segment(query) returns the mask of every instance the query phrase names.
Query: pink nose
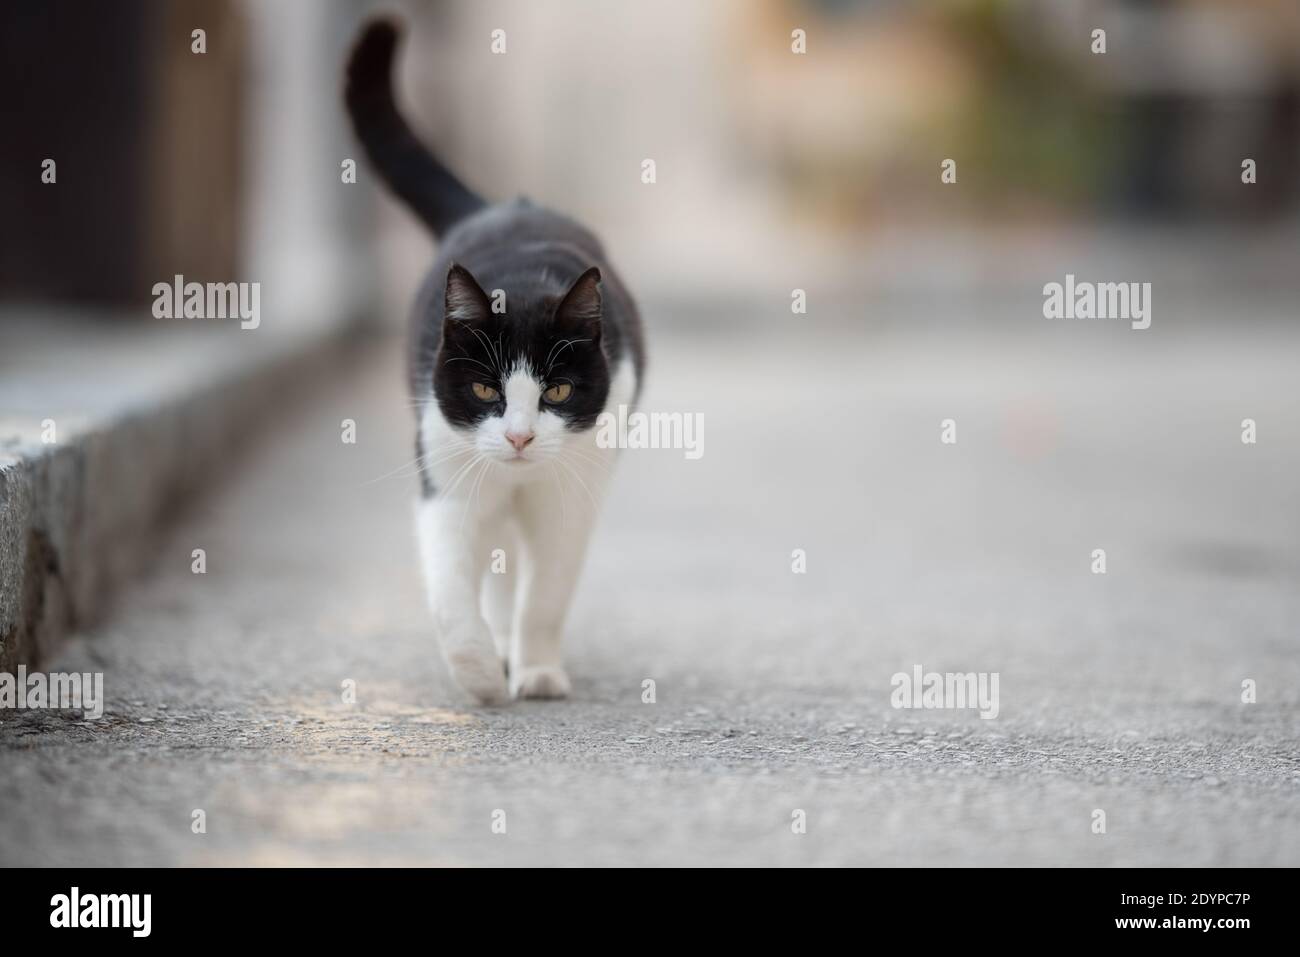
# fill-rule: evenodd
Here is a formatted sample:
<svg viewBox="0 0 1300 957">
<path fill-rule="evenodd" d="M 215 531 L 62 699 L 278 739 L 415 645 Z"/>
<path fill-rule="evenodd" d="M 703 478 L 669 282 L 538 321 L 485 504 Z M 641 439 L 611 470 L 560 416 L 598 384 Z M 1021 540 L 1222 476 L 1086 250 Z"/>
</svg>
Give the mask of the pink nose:
<svg viewBox="0 0 1300 957">
<path fill-rule="evenodd" d="M 522 452 L 525 447 L 533 441 L 534 437 L 533 433 L 519 433 L 507 432 L 506 437 L 509 442 L 518 452 Z"/>
</svg>

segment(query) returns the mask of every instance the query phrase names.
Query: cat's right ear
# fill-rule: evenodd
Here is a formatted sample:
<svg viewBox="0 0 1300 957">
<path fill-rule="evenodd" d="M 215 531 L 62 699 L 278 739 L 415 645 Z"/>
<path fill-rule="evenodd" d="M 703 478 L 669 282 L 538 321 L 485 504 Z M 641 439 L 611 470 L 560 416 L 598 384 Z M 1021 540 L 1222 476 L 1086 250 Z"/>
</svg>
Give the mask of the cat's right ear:
<svg viewBox="0 0 1300 957">
<path fill-rule="evenodd" d="M 486 321 L 491 313 L 489 298 L 470 272 L 458 263 L 451 263 L 446 280 L 444 326 L 455 323 L 472 326 L 478 325 Z"/>
</svg>

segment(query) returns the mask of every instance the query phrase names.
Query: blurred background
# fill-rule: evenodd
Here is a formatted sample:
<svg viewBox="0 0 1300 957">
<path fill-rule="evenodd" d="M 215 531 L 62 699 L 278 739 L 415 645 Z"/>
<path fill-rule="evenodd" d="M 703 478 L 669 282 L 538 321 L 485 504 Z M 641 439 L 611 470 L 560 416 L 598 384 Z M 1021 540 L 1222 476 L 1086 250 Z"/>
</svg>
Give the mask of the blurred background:
<svg viewBox="0 0 1300 957">
<path fill-rule="evenodd" d="M 8 113 L 0 145 L 0 586 L 0 611 L 1 665 L 26 658 L 22 620 L 49 619 L 71 589 L 70 626 L 83 628 L 103 575 L 127 566 L 123 552 L 162 511 L 173 524 L 122 610 L 60 662 L 106 672 L 109 720 L 93 729 L 36 715 L 0 723 L 0 860 L 34 863 L 719 862 L 1295 865 L 1300 849 L 1294 747 L 1300 703 L 1300 326 L 1300 8 L 1294 0 L 455 0 L 366 4 L 332 0 L 49 0 L 0 6 L 0 79 Z M 686 462 L 679 450 L 628 453 L 620 464 L 568 626 L 572 702 L 470 709 L 433 653 L 411 535 L 411 425 L 398 330 L 433 251 L 430 239 L 375 183 L 341 109 L 341 68 L 361 20 L 378 9 L 408 21 L 397 87 L 414 127 L 469 184 L 494 200 L 525 194 L 591 225 L 641 304 L 650 352 L 644 407 L 705 416 L 705 456 Z M 889 677 L 916 667 L 1002 674 L 1000 718 L 893 710 Z M 153 319 L 150 288 L 173 277 L 262 283 L 261 326 Z M 1070 273 L 1085 281 L 1152 283 L 1151 326 L 1043 318 L 1043 286 Z M 111 418 L 130 397 L 126 428 L 42 459 L 41 425 Z M 246 376 L 274 349 L 297 350 L 350 329 L 333 363 Z M 510 807 L 513 842 L 497 841 L 481 824 L 492 807 Z M 188 828 L 191 806 L 227 823 L 196 843 Z M 808 839 L 790 842 L 789 808 L 815 807 Z M 1088 833 L 1091 808 L 1116 809 L 1112 837 Z M 257 425 L 273 438 L 238 460 L 233 449 Z M 1242 679 L 1260 680 L 1259 707 L 1242 706 Z M 359 705 L 339 704 L 341 679 L 356 679 Z M 190 573 L 195 545 L 208 549 L 207 575 Z M 658 706 L 640 702 L 645 677 L 659 681 Z M 1092 574 L 1095 548 L 1109 552 L 1109 572 Z M 57 184 L 40 182 L 44 159 L 57 160 Z"/>
<path fill-rule="evenodd" d="M 898 260 L 925 256 L 937 276 L 969 282 L 1017 270 L 989 238 L 1033 249 L 1082 227 L 1115 226 L 1121 238 L 1151 226 L 1178 230 L 1267 228 L 1294 253 L 1300 154 L 1300 11 L 1290 0 L 1085 0 L 1068 4 L 1011 0 L 724 0 L 616 5 L 556 0 L 542 4 L 512 2 L 397 4 L 413 31 L 401 58 L 401 96 L 423 133 L 464 177 L 491 198 L 530 195 L 592 222 L 638 285 L 665 296 L 760 295 L 764 283 L 845 287 L 864 295 L 915 277 L 897 275 Z M 391 291 L 383 315 L 400 312 L 429 248 L 411 221 L 374 196 L 364 162 L 356 189 L 341 185 L 338 162 L 357 153 L 338 102 L 340 67 L 365 6 L 347 2 L 202 0 L 97 5 L 58 0 L 9 6 L 4 13 L 2 78 L 17 94 L 3 156 L 0 292 L 4 299 L 139 305 L 158 276 L 257 276 L 276 305 L 275 322 L 305 321 L 341 299 Z M 58 159 L 58 189 L 32 187 L 44 157 Z M 1249 157 L 1258 165 L 1257 183 L 1243 189 L 1240 164 Z M 957 186 L 940 184 L 940 161 L 956 160 Z M 653 188 L 639 181 L 644 159 L 657 163 Z M 208 52 L 194 55 L 188 38 L 204 28 Z M 506 54 L 491 52 L 492 30 L 506 30 Z M 1106 30 L 1106 53 L 1091 52 L 1097 27 Z M 792 53 L 794 30 L 804 31 L 807 54 Z M 398 270 L 377 284 L 374 265 Z"/>
</svg>

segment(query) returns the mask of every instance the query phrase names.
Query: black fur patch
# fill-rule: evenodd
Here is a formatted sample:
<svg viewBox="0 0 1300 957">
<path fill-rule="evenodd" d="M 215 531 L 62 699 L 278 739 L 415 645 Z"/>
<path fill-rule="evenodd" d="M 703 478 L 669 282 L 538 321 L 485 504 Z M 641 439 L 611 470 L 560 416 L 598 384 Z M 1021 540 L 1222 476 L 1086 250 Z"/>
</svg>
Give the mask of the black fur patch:
<svg viewBox="0 0 1300 957">
<path fill-rule="evenodd" d="M 591 429 L 606 403 L 614 371 L 625 358 L 631 362 L 639 385 L 643 365 L 640 322 L 633 302 L 591 234 L 567 218 L 520 200 L 488 208 L 466 219 L 449 233 L 417 299 L 412 318 L 411 389 L 416 402 L 426 402 L 432 393 L 442 415 L 454 426 L 470 430 L 486 416 L 503 414 L 505 403 L 484 403 L 473 394 L 473 382 L 481 382 L 501 391 L 503 379 L 517 363 L 524 362 L 548 385 L 567 380 L 573 391 L 564 405 L 546 407 L 565 418 L 571 430 Z M 495 290 L 504 291 L 505 312 L 492 311 Z M 425 495 L 434 493 L 426 483 Z"/>
<path fill-rule="evenodd" d="M 598 269 L 587 269 L 566 289 L 556 294 L 559 284 L 552 278 L 504 290 L 505 312 L 493 312 L 491 298 L 464 267 L 453 263 L 447 276 L 442 343 L 432 370 L 432 388 L 441 413 L 451 424 L 469 429 L 490 415 L 502 416 L 506 409 L 504 390 L 505 380 L 516 367 L 525 366 L 544 389 L 566 382 L 572 389 L 565 403 L 550 405 L 539 399 L 539 406 L 564 418 L 567 427 L 576 431 L 591 428 L 605 405 L 610 385 L 610 370 L 601 347 L 602 330 Z M 473 393 L 475 382 L 497 389 L 497 401 L 487 403 Z"/>
<path fill-rule="evenodd" d="M 418 408 L 433 396 L 443 416 L 455 426 L 470 430 L 485 417 L 504 413 L 504 402 L 484 402 L 473 394 L 474 381 L 502 390 L 503 380 L 517 364 L 525 363 L 545 386 L 566 382 L 573 390 L 565 404 L 546 407 L 562 416 L 571 430 L 591 429 L 607 400 L 612 372 L 624 358 L 631 360 L 638 387 L 643 369 L 642 327 L 635 306 L 593 234 L 572 220 L 521 200 L 489 207 L 418 142 L 398 111 L 392 86 L 392 62 L 400 31 L 394 23 L 381 19 L 367 24 L 351 56 L 345 97 L 358 137 L 390 187 L 442 239 L 440 252 L 422 288 L 411 322 L 410 384 Z M 492 311 L 493 291 L 505 291 L 505 312 Z M 421 472 L 424 495 L 435 493 L 427 471 Z M 417 426 L 417 456 L 424 453 Z"/>
</svg>

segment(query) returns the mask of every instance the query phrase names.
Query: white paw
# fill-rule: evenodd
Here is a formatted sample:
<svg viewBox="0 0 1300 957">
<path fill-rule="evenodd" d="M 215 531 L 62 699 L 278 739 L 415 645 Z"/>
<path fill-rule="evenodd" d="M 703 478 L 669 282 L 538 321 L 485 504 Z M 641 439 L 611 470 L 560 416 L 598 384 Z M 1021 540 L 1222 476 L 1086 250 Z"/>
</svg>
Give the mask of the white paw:
<svg viewBox="0 0 1300 957">
<path fill-rule="evenodd" d="M 448 665 L 456 682 L 482 704 L 502 704 L 509 698 L 503 665 L 489 645 L 489 650 L 478 647 L 461 647 L 449 652 L 447 656 Z"/>
<path fill-rule="evenodd" d="M 515 698 L 528 699 L 555 699 L 568 697 L 570 690 L 570 682 L 563 668 L 556 666 L 530 666 L 519 668 L 517 673 L 512 673 L 510 677 L 511 691 Z"/>
</svg>

